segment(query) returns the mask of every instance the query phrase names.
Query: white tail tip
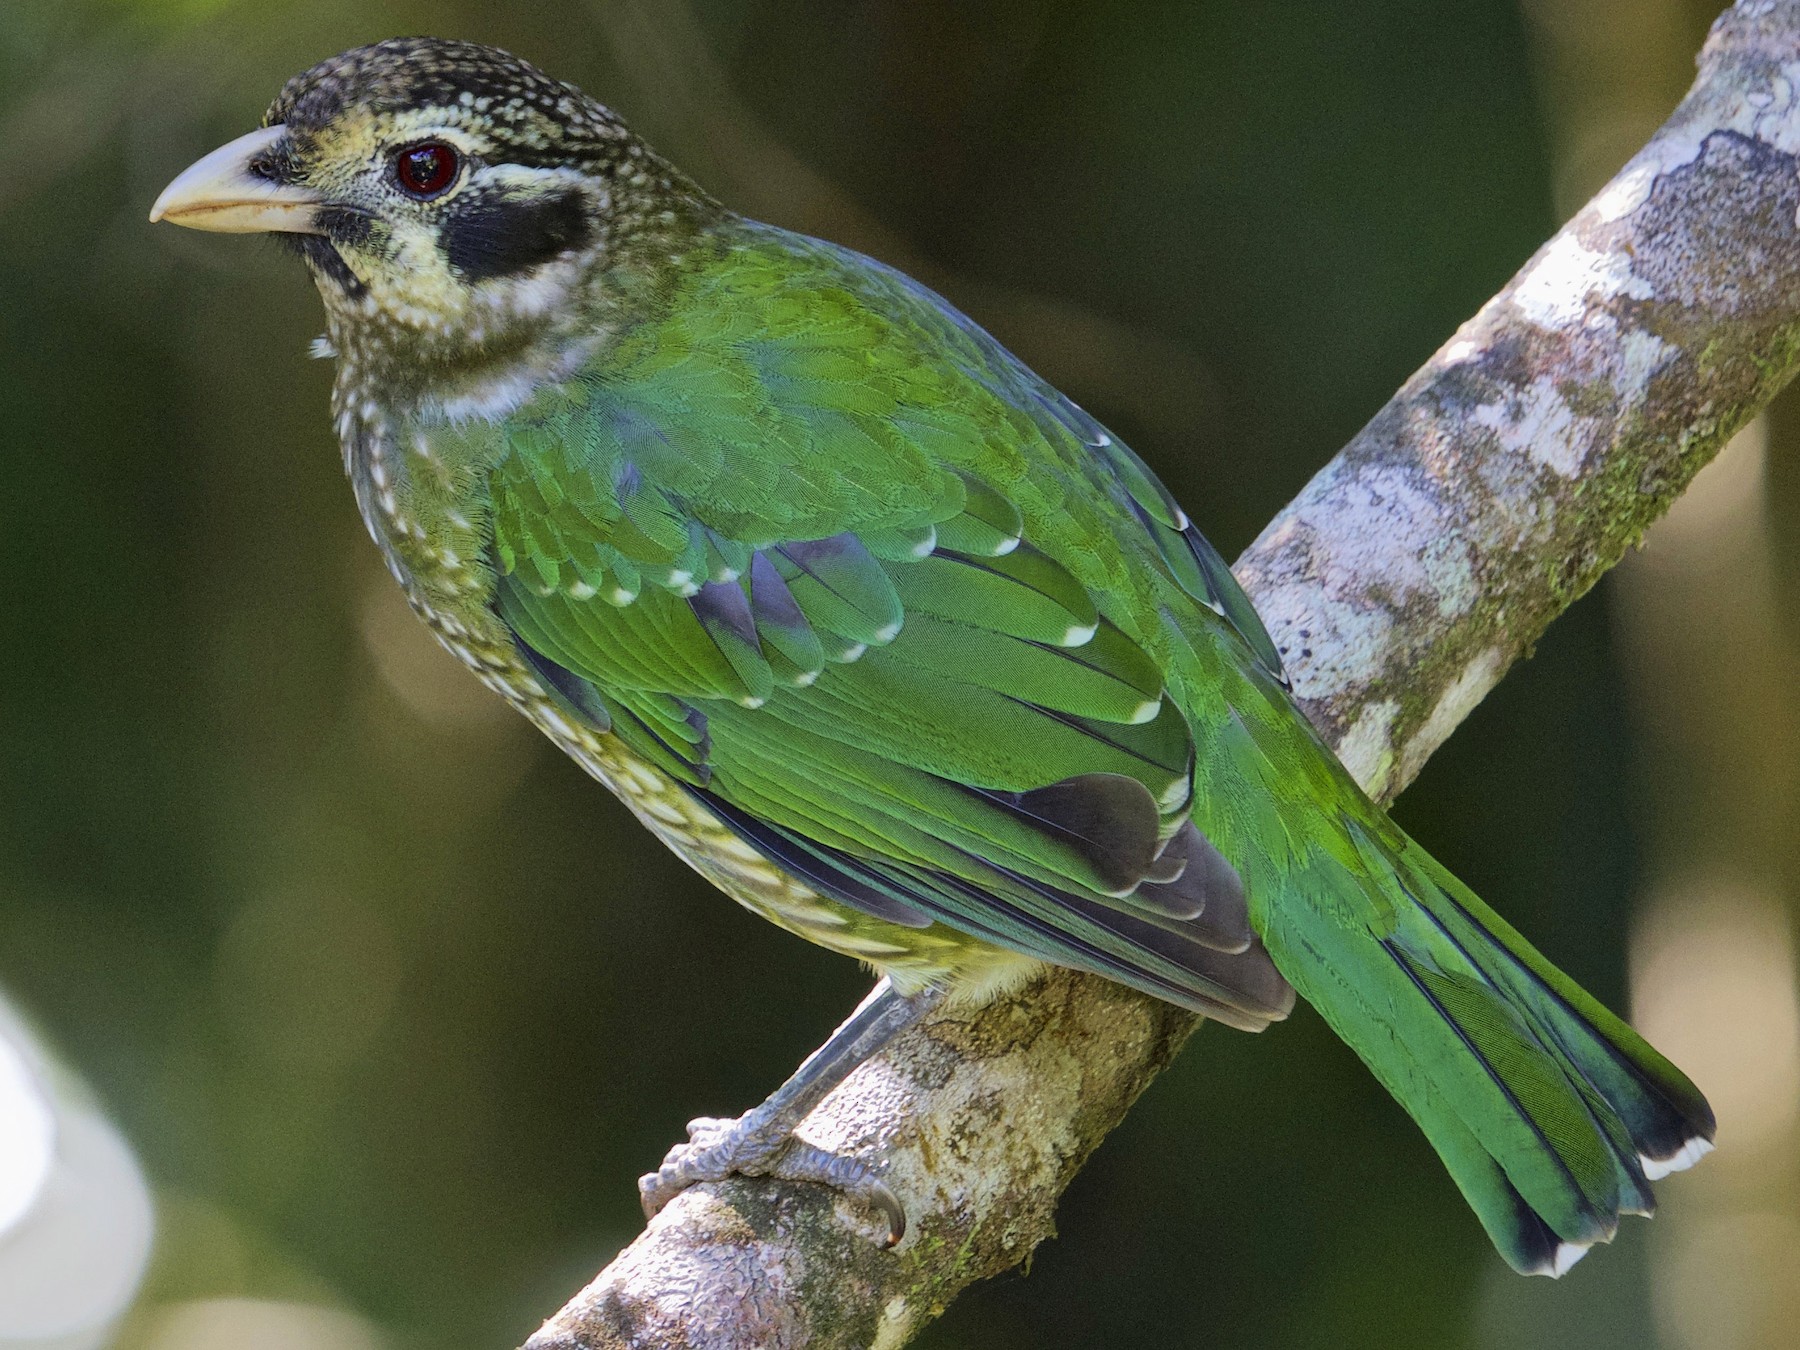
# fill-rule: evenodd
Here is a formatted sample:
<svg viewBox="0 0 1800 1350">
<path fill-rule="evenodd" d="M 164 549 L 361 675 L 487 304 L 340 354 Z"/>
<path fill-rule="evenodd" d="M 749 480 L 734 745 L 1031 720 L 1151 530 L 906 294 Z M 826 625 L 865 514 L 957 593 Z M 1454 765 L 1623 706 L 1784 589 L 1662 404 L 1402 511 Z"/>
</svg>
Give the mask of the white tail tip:
<svg viewBox="0 0 1800 1350">
<path fill-rule="evenodd" d="M 1686 1141 L 1676 1153 L 1667 1159 L 1654 1159 L 1644 1155 L 1638 1157 L 1646 1179 L 1656 1182 L 1672 1173 L 1688 1169 L 1714 1149 L 1713 1143 L 1703 1138 L 1696 1137 Z"/>
<path fill-rule="evenodd" d="M 1553 1256 L 1551 1274 L 1553 1278 L 1560 1278 L 1565 1274 L 1588 1253 L 1590 1246 L 1564 1242 L 1556 1248 Z"/>
</svg>

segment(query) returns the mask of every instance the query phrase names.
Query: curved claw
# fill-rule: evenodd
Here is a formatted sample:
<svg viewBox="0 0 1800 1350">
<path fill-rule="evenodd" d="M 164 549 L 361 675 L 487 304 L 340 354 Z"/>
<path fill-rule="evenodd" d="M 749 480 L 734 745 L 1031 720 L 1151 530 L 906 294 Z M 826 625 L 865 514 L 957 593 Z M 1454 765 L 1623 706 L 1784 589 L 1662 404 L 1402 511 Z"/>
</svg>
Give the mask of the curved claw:
<svg viewBox="0 0 1800 1350">
<path fill-rule="evenodd" d="M 638 1180 L 641 1207 L 647 1220 L 652 1219 L 685 1187 L 672 1185 L 660 1171 L 642 1175 Z"/>
<path fill-rule="evenodd" d="M 881 1246 L 891 1250 L 903 1240 L 908 1226 L 903 1204 L 874 1168 L 854 1158 L 832 1153 L 795 1138 L 787 1151 L 768 1168 L 767 1174 L 782 1180 L 813 1182 L 834 1189 L 879 1211 L 887 1222 L 887 1232 Z"/>
<path fill-rule="evenodd" d="M 888 1222 L 889 1230 L 883 1246 L 888 1250 L 895 1248 L 905 1237 L 907 1230 L 907 1217 L 903 1206 L 897 1195 L 883 1182 L 876 1180 L 865 1198 L 883 1213 Z"/>
</svg>

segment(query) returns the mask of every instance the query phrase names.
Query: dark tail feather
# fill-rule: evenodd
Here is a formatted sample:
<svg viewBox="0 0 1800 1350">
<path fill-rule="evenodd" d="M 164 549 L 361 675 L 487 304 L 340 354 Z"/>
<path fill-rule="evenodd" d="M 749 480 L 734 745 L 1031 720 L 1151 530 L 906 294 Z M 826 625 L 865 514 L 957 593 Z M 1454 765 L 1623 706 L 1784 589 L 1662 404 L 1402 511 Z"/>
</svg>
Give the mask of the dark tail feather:
<svg viewBox="0 0 1800 1350">
<path fill-rule="evenodd" d="M 1419 1122 L 1503 1255 L 1520 1272 L 1561 1275 L 1594 1243 L 1611 1240 L 1621 1214 L 1651 1212 L 1650 1180 L 1689 1165 L 1709 1150 L 1715 1124 L 1709 1106 L 1685 1076 L 1546 959 L 1398 830 L 1346 820 L 1361 867 L 1319 854 L 1257 918 L 1276 964 Z"/>
</svg>

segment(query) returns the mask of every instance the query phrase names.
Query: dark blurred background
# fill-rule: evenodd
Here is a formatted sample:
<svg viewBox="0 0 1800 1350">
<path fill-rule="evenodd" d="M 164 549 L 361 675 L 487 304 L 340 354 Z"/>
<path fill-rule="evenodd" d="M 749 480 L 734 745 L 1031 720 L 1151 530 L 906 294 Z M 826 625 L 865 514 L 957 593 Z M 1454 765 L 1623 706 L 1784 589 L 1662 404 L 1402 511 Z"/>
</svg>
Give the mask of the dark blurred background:
<svg viewBox="0 0 1800 1350">
<path fill-rule="evenodd" d="M 752 214 L 861 247 L 935 284 L 1142 450 L 1230 557 L 1641 141 L 1680 97 L 1714 8 L 1681 0 L 817 0 L 302 0 L 5 0 L 0 29 L 0 986 L 36 1018 L 131 1139 L 155 1188 L 161 1233 L 145 1292 L 117 1338 L 129 1350 L 501 1350 L 518 1342 L 640 1228 L 634 1186 L 696 1113 L 742 1110 L 779 1081 L 858 999 L 866 977 L 724 902 L 429 642 L 386 577 L 351 505 L 326 411 L 330 368 L 304 355 L 322 320 L 309 279 L 273 245 L 146 225 L 156 191 L 197 155 L 250 128 L 285 77 L 338 50 L 395 33 L 430 32 L 502 44 L 606 100 L 722 198 Z M 1206 1028 L 1078 1179 L 1031 1271 L 970 1291 L 919 1343 L 934 1350 L 1051 1346 L 1241 1348 L 1786 1347 L 1800 1337 L 1800 1039 L 1790 925 L 1795 856 L 1793 654 L 1797 414 L 1779 408 L 1742 437 L 1628 567 L 1576 607 L 1438 755 L 1397 812 L 1409 828 L 1593 991 L 1634 1014 L 1720 1105 L 1721 1155 L 1662 1188 L 1665 1209 L 1555 1285 L 1506 1273 L 1417 1131 L 1307 1010 L 1260 1039 Z"/>
</svg>

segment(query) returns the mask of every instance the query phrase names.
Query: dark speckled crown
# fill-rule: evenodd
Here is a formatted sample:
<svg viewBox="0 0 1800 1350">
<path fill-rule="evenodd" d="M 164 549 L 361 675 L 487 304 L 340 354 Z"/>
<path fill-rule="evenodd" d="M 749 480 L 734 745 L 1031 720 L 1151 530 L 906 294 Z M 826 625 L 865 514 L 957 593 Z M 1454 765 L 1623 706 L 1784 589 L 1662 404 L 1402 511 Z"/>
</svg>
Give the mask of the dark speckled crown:
<svg viewBox="0 0 1800 1350">
<path fill-rule="evenodd" d="M 367 397 L 387 396 L 425 362 L 452 350 L 463 360 L 481 343 L 511 353 L 560 318 L 536 296 L 510 310 L 507 286 L 559 260 L 581 263 L 581 275 L 560 274 L 564 305 L 583 322 L 606 323 L 628 295 L 640 307 L 656 296 L 663 277 L 692 254 L 708 227 L 729 213 L 634 135 L 614 114 L 576 88 L 497 48 L 434 37 L 394 38 L 333 56 L 288 81 L 265 114 L 264 125 L 286 128 L 250 167 L 278 183 L 303 183 L 327 195 L 315 218 L 322 231 L 281 237 L 310 264 L 334 319 L 332 339 L 341 358 L 340 379 L 375 382 Z M 456 190 L 417 213 L 371 182 L 363 156 L 392 157 L 411 138 L 432 138 L 436 127 L 465 134 L 474 168 Z M 497 286 L 477 314 L 466 303 L 471 287 Z M 494 165 L 569 172 L 492 175 Z M 400 235 L 413 240 L 412 263 L 401 265 Z"/>
<path fill-rule="evenodd" d="M 550 164 L 613 159 L 632 135 L 616 116 L 571 84 L 553 79 L 505 50 L 473 43 L 429 37 L 393 38 L 339 54 L 290 79 L 265 114 L 263 125 L 285 124 L 301 134 L 322 129 L 350 107 L 362 107 L 378 115 L 428 107 L 463 108 L 489 125 L 507 142 L 508 159 L 525 164 Z"/>
</svg>

